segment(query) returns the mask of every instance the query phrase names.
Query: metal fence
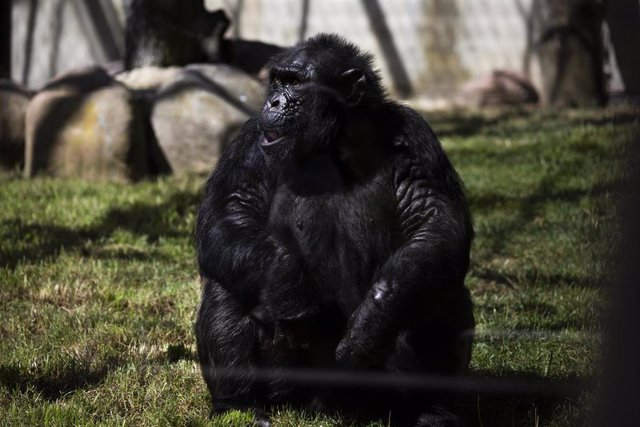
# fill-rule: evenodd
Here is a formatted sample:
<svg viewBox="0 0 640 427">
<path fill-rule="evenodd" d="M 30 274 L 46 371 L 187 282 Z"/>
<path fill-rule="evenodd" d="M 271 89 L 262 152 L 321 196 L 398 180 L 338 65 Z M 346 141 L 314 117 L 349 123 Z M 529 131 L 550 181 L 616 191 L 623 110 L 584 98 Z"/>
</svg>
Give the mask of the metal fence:
<svg viewBox="0 0 640 427">
<path fill-rule="evenodd" d="M 359 0 L 326 0 L 322 1 L 278 0 L 266 2 L 259 0 L 207 0 L 207 6 L 213 9 L 222 7 L 235 19 L 231 31 L 234 36 L 249 39 L 254 39 L 281 45 L 290 45 L 310 35 L 320 32 L 338 33 L 375 55 L 386 85 L 401 95 L 428 95 L 432 97 L 447 96 L 462 82 L 488 73 L 495 69 L 507 69 L 522 70 L 527 41 L 525 12 L 530 8 L 532 0 L 381 0 L 377 1 Z"/>
<path fill-rule="evenodd" d="M 465 82 L 486 76 L 495 70 L 508 70 L 523 74 L 539 89 L 545 86 L 542 66 L 533 46 L 531 22 L 535 0 L 237 0 L 203 0 L 209 9 L 224 9 L 233 22 L 227 37 L 255 40 L 286 46 L 319 32 L 338 33 L 374 55 L 386 87 L 400 97 L 424 98 L 430 100 L 431 104 L 446 103 Z M 104 64 L 122 57 L 124 19 L 121 0 L 82 1 L 78 0 L 14 0 L 13 12 L 12 73 L 14 79 L 31 88 L 38 88 L 54 75 L 75 67 L 93 64 Z M 619 71 L 610 54 L 604 67 L 610 76 L 610 89 L 620 89 Z"/>
</svg>

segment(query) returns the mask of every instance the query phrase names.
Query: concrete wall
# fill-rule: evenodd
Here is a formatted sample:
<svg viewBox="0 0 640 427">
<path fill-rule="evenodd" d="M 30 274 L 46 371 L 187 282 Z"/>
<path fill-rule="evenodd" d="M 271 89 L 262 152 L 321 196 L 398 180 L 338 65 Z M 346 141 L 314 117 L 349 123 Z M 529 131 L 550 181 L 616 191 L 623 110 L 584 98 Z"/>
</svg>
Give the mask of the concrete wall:
<svg viewBox="0 0 640 427">
<path fill-rule="evenodd" d="M 304 0 L 206 0 L 207 6 L 212 9 L 220 7 L 226 8 L 229 14 L 237 17 L 232 33 L 242 38 L 255 39 L 282 45 L 291 45 L 306 36 L 321 32 L 329 32 L 341 34 L 375 55 L 385 82 L 390 88 L 398 89 L 408 85 L 414 95 L 436 97 L 447 96 L 464 81 L 487 74 L 495 69 L 509 69 L 523 71 L 527 40 L 526 14 L 533 0 L 382 0 L 374 2 L 364 0 L 337 0 L 309 1 L 306 17 Z M 369 10 L 376 3 L 381 7 L 381 16 Z M 394 59 L 399 59 L 401 64 L 394 64 Z"/>
<path fill-rule="evenodd" d="M 121 23 L 123 18 L 119 0 L 90 0 L 92 3 L 81 0 L 13 0 L 12 21 L 12 79 L 32 89 L 38 89 L 52 77 L 71 68 L 94 64 L 105 64 L 118 58 L 121 54 L 123 36 Z M 94 7 L 103 5 L 108 7 L 108 13 L 116 15 L 109 18 L 115 26 L 116 47 L 110 46 L 104 39 L 106 34 L 101 32 L 90 18 L 91 12 L 86 5 Z"/>
</svg>

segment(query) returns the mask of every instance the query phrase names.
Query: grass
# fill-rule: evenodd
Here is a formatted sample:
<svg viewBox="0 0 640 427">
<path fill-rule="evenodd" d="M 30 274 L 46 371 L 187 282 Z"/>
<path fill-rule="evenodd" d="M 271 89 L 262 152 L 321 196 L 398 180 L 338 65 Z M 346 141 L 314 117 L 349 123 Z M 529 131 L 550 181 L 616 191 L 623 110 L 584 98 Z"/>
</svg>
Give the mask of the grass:
<svg viewBox="0 0 640 427">
<path fill-rule="evenodd" d="M 27 181 L 10 174 L 0 181 L 0 425 L 247 425 L 252 419 L 247 413 L 233 412 L 208 421 L 208 397 L 195 360 L 193 325 L 199 292 L 192 235 L 203 177 L 168 177 L 130 185 L 41 178 Z M 476 113 L 443 113 L 427 115 L 467 185 L 477 232 L 468 283 L 474 298 L 478 332 L 471 366 L 473 375 L 545 379 L 587 378 L 597 374 L 602 309 L 606 306 L 610 259 L 615 247 L 616 205 L 623 195 L 621 159 L 637 128 L 637 113 L 624 110 L 583 110 L 579 111 Z M 585 393 L 577 400 L 527 396 L 482 394 L 469 396 L 463 410 L 470 425 L 566 425 L 582 416 L 592 394 Z M 298 412 L 284 408 L 275 411 L 276 426 L 340 426 L 348 421 L 337 416 Z"/>
</svg>

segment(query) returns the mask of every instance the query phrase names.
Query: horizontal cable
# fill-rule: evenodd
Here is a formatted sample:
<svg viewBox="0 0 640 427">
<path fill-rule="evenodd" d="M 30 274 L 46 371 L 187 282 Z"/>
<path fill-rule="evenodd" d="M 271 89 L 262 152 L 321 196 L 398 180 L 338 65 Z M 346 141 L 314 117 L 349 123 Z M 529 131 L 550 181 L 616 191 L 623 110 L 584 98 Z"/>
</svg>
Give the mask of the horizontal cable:
<svg viewBox="0 0 640 427">
<path fill-rule="evenodd" d="M 554 396 L 576 396 L 586 389 L 589 383 L 586 379 L 564 380 L 551 380 L 537 379 L 460 376 L 430 375 L 411 373 L 366 372 L 358 371 L 315 369 L 282 369 L 213 367 L 204 368 L 212 370 L 213 376 L 219 379 L 235 380 L 250 379 L 257 382 L 282 381 L 292 384 L 342 388 L 397 389 L 421 391 L 461 393 L 485 393 L 535 395 Z"/>
</svg>

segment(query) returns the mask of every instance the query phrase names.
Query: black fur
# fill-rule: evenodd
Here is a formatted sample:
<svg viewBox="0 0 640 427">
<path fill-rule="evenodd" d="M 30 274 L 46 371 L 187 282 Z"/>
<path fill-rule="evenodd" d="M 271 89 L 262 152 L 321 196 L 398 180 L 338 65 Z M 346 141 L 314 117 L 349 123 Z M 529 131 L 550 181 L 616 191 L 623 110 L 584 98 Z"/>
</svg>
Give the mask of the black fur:
<svg viewBox="0 0 640 427">
<path fill-rule="evenodd" d="M 300 367 L 326 369 L 342 368 L 452 374 L 465 370 L 470 356 L 470 345 L 461 345 L 460 332 L 473 328 L 471 302 L 464 284 L 473 232 L 461 182 L 428 124 L 415 111 L 388 100 L 371 65 L 371 58 L 337 36 L 319 35 L 295 46 L 272 60 L 268 98 L 258 119 L 250 119 L 222 157 L 206 185 L 198 220 L 196 237 L 199 267 L 204 286 L 196 327 L 198 350 L 203 375 L 212 395 L 214 411 L 247 407 L 260 411 L 272 404 L 330 400 L 317 389 L 308 394 L 274 379 L 271 383 L 253 381 L 252 367 Z M 229 379 L 215 377 L 219 367 L 246 369 L 246 376 Z M 439 411 L 432 411 L 421 418 L 435 420 Z M 394 402 L 383 403 L 383 410 L 395 409 Z M 414 404 L 409 394 L 402 402 Z"/>
</svg>

